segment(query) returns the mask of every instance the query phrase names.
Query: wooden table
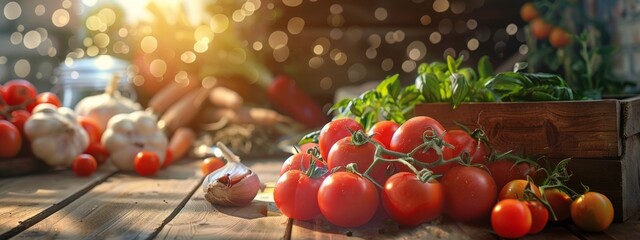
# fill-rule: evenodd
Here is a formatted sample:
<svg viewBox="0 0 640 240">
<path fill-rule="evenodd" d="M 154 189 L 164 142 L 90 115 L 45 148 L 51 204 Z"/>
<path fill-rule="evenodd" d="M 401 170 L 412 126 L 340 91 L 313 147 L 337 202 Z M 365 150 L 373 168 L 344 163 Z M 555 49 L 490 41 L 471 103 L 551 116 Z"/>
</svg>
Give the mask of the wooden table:
<svg viewBox="0 0 640 240">
<path fill-rule="evenodd" d="M 334 227 L 320 218 L 309 222 L 293 221 L 280 214 L 272 200 L 271 192 L 273 184 L 277 179 L 282 159 L 245 160 L 246 162 L 269 187 L 257 196 L 251 206 L 240 208 L 225 208 L 213 206 L 204 199 L 201 184 L 203 178 L 197 161 L 182 161 L 162 171 L 153 178 L 141 177 L 133 173 L 118 172 L 111 166 L 101 166 L 98 172 L 87 178 L 76 177 L 70 170 L 61 170 L 15 178 L 0 179 L 0 239 L 10 238 L 23 239 L 75 239 L 80 238 L 103 239 L 187 239 L 192 238 L 215 239 L 325 239 L 359 238 L 370 239 L 500 239 L 486 226 L 475 226 L 443 220 L 413 228 L 400 228 L 391 222 L 379 219 L 366 226 L 352 229 Z M 597 234 L 580 232 L 568 224 L 549 225 L 542 233 L 525 237 L 529 239 L 640 239 L 640 220 L 633 220 L 623 224 L 615 224 L 604 233 Z"/>
</svg>

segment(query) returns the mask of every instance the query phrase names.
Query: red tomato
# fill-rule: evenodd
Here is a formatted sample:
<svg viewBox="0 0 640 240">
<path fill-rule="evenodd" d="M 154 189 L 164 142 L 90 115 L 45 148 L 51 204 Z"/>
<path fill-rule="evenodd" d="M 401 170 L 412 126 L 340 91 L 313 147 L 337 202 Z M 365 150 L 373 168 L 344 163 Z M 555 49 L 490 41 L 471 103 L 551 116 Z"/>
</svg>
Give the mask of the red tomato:
<svg viewBox="0 0 640 240">
<path fill-rule="evenodd" d="M 556 48 L 561 48 L 566 46 L 571 42 L 572 38 L 570 34 L 566 31 L 563 29 L 559 27 L 555 27 L 551 32 L 549 37 L 549 41 L 552 46 Z"/>
<path fill-rule="evenodd" d="M 169 148 L 167 148 L 165 152 L 165 159 L 162 164 L 161 168 L 163 169 L 171 165 L 174 159 L 173 158 L 173 153 L 171 149 Z"/>
<path fill-rule="evenodd" d="M 280 177 L 274 187 L 273 195 L 275 204 L 284 215 L 295 220 L 309 220 L 314 218 L 320 214 L 320 209 L 318 203 L 318 193 L 323 180 L 316 178 L 311 178 L 301 171 L 296 169 L 286 172 Z"/>
<path fill-rule="evenodd" d="M 80 154 L 79 156 L 75 158 L 72 164 L 72 169 L 74 173 L 78 176 L 85 177 L 92 175 L 97 169 L 97 163 L 94 157 L 88 154 Z"/>
<path fill-rule="evenodd" d="M 424 143 L 424 136 L 430 130 L 434 131 L 437 136 L 442 137 L 445 131 L 444 127 L 434 119 L 426 116 L 418 116 L 410 119 L 400 126 L 391 139 L 390 150 L 404 153 L 408 153 L 420 145 Z M 415 159 L 421 162 L 427 163 L 436 162 L 439 158 L 435 150 L 430 149 L 427 151 L 418 151 L 414 156 Z M 438 166 L 431 169 L 435 174 L 444 174 L 453 164 L 446 164 L 444 165 Z M 402 165 L 400 170 L 407 171 L 406 167 Z"/>
<path fill-rule="evenodd" d="M 519 238 L 525 236 L 530 231 L 532 224 L 532 217 L 529 209 L 524 202 L 514 199 L 505 199 L 496 204 L 491 214 L 491 222 L 492 228 L 496 233 L 498 235 L 505 238 Z"/>
<path fill-rule="evenodd" d="M 539 232 L 544 229 L 549 219 L 549 213 L 543 204 L 538 201 L 524 201 L 525 204 L 529 209 L 531 213 L 532 224 L 528 234 L 534 234 Z"/>
<path fill-rule="evenodd" d="M 2 144 L 0 144 L 0 158 L 9 158 L 14 157 L 20 152 L 22 145 L 22 138 L 21 134 L 17 128 L 11 123 L 5 120 L 0 120 L 0 139 L 2 140 Z"/>
<path fill-rule="evenodd" d="M 501 190 L 498 196 L 498 200 L 511 199 L 524 199 L 524 191 L 527 184 L 527 180 L 517 179 L 511 181 L 504 186 Z M 542 195 L 538 187 L 532 182 L 530 182 L 530 189 L 541 199 Z"/>
<path fill-rule="evenodd" d="M 342 227 L 357 227 L 365 224 L 374 216 L 379 204 L 379 196 L 375 186 L 372 182 L 358 175 L 348 172 L 335 172 L 327 177 L 322 183 L 318 192 L 318 204 L 322 214 L 332 224 Z"/>
<path fill-rule="evenodd" d="M 513 180 L 519 179 L 526 180 L 528 175 L 535 180 L 538 178 L 538 172 L 536 167 L 530 165 L 529 163 L 523 162 L 516 165 L 513 161 L 509 160 L 501 160 L 488 163 L 487 167 L 491 173 L 497 185 L 498 189 L 502 189 L 506 184 Z"/>
<path fill-rule="evenodd" d="M 440 181 L 444 189 L 445 203 L 445 213 L 453 219 L 458 221 L 471 222 L 481 220 L 489 216 L 492 208 L 496 202 L 497 189 L 494 181 L 487 171 L 477 167 L 463 166 L 457 166 L 452 168 L 444 174 Z"/>
<path fill-rule="evenodd" d="M 539 17 L 539 13 L 533 4 L 534 3 L 528 2 L 521 7 L 520 11 L 520 15 L 523 20 L 527 22 Z"/>
<path fill-rule="evenodd" d="M 24 125 L 27 119 L 31 116 L 30 112 L 29 112 L 25 110 L 16 110 L 12 112 L 11 113 L 11 123 L 18 129 L 20 133 L 24 133 Z"/>
<path fill-rule="evenodd" d="M 308 150 L 314 148 L 318 146 L 318 144 L 316 143 L 306 143 L 299 146 L 299 152 L 302 153 L 307 153 Z"/>
<path fill-rule="evenodd" d="M 329 153 L 327 163 L 329 171 L 337 167 L 345 167 L 351 163 L 356 163 L 357 165 L 358 172 L 363 173 L 370 167 L 373 162 L 375 151 L 375 145 L 369 142 L 362 145 L 357 145 L 352 142 L 352 137 L 345 137 L 334 144 Z M 387 174 L 387 168 L 393 168 L 392 163 L 383 162 L 385 163 L 378 163 L 369 174 L 370 177 L 376 181 L 380 185 L 384 184 L 389 177 Z"/>
<path fill-rule="evenodd" d="M 404 172 L 400 172 L 390 177 L 385 184 L 382 193 L 382 203 L 384 208 L 391 218 L 401 225 L 410 226 L 416 226 L 429 221 L 433 220 L 441 215 L 444 207 L 444 199 L 442 186 L 438 181 L 434 179 L 424 183 L 420 181 L 414 173 Z"/>
<path fill-rule="evenodd" d="M 136 156 L 134 160 L 134 167 L 136 172 L 141 176 L 152 176 L 156 174 L 159 170 L 161 166 L 159 156 L 155 152 L 149 151 L 140 151 Z"/>
<path fill-rule="evenodd" d="M 106 148 L 99 142 L 90 142 L 88 148 L 83 152 L 92 156 L 93 156 L 96 161 L 98 165 L 102 165 L 109 158 L 110 154 Z"/>
<path fill-rule="evenodd" d="M 292 170 L 298 170 L 305 171 L 309 168 L 312 157 L 310 154 L 304 153 L 301 152 L 293 155 L 286 159 L 281 168 L 280 175 L 281 176 L 286 172 Z M 315 160 L 315 165 L 318 167 L 323 167 L 324 165 L 323 163 L 316 159 Z"/>
<path fill-rule="evenodd" d="M 326 161 L 328 157 L 329 152 L 334 143 L 343 138 L 349 136 L 351 136 L 351 132 L 355 132 L 359 130 L 365 131 L 364 130 L 361 124 L 350 118 L 340 118 L 332 121 L 324 125 L 318 137 L 319 141 L 318 145 L 322 158 Z"/>
<path fill-rule="evenodd" d="M 201 165 L 201 170 L 203 174 L 205 176 L 222 167 L 226 164 L 222 159 L 215 157 L 211 157 L 204 159 Z"/>
<path fill-rule="evenodd" d="M 37 92 L 35 87 L 31 83 L 26 80 L 20 79 L 14 79 L 16 80 L 11 80 L 4 84 L 4 89 L 5 87 L 4 99 L 8 105 L 19 105 L 24 103 L 29 104 L 34 102 Z"/>
<path fill-rule="evenodd" d="M 102 133 L 102 129 L 97 121 L 91 118 L 83 116 L 78 116 L 77 119 L 78 121 L 88 134 L 90 142 L 101 142 Z"/>
<path fill-rule="evenodd" d="M 556 221 L 560 221 L 568 219 L 571 215 L 571 205 L 573 201 L 568 194 L 558 189 L 554 188 L 550 188 L 543 191 L 544 196 L 546 200 L 550 205 L 557 219 L 550 219 Z"/>
<path fill-rule="evenodd" d="M 386 149 L 390 149 L 390 143 L 392 138 L 394 134 L 400 126 L 399 124 L 392 121 L 384 120 L 386 121 L 381 121 L 373 125 L 369 130 L 367 134 L 373 136 L 372 138 L 380 142 Z"/>
<path fill-rule="evenodd" d="M 444 159 L 450 159 L 458 156 L 464 151 L 468 153 L 471 158 L 472 163 L 476 164 L 486 164 L 490 153 L 488 146 L 484 142 L 479 142 L 466 132 L 462 130 L 448 130 L 444 135 L 443 140 L 449 144 L 453 145 L 454 149 L 446 147 L 443 149 L 443 153 Z"/>
<path fill-rule="evenodd" d="M 34 107 L 39 104 L 44 103 L 49 103 L 57 107 L 61 107 L 62 105 L 60 99 L 54 94 L 50 92 L 42 92 L 36 96 L 35 104 L 29 105 L 27 109 L 30 113 Z"/>
<path fill-rule="evenodd" d="M 550 34 L 552 29 L 551 25 L 541 18 L 537 18 L 531 21 L 530 25 L 532 33 L 537 39 L 546 39 Z"/>
<path fill-rule="evenodd" d="M 605 195 L 595 192 L 588 192 L 575 199 L 571 205 L 571 218 L 577 227 L 583 230 L 594 232 L 600 232 L 605 230 L 609 227 L 613 220 L 613 207 L 611 202 Z"/>
</svg>

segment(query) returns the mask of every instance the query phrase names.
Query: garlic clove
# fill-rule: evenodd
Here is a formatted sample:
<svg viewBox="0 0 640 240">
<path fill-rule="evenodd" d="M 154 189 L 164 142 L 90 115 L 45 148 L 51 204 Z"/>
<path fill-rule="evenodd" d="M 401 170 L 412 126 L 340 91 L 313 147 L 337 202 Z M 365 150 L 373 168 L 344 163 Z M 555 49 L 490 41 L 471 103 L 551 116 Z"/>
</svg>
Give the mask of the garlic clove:
<svg viewBox="0 0 640 240">
<path fill-rule="evenodd" d="M 215 205 L 236 207 L 249 205 L 255 197 L 260 189 L 261 185 L 258 175 L 240 162 L 240 159 L 234 154 L 222 143 L 218 141 L 217 145 L 222 152 L 224 157 L 227 161 L 226 165 L 208 175 L 203 182 L 202 186 L 205 193 L 205 199 Z"/>
</svg>

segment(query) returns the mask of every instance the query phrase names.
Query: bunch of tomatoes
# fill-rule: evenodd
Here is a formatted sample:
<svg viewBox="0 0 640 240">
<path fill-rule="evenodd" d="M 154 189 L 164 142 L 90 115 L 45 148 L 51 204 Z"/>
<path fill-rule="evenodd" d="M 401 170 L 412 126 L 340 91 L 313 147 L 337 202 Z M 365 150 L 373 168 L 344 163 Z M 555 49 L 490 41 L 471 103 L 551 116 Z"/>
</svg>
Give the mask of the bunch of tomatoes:
<svg viewBox="0 0 640 240">
<path fill-rule="evenodd" d="M 548 221 L 556 221 L 572 218 L 577 227 L 592 231 L 601 231 L 607 228 L 613 219 L 613 208 L 610 202 L 604 195 L 594 192 L 577 194 L 560 182 L 566 169 L 559 167 L 550 172 L 531 161 L 520 159 L 508 153 L 499 154 L 492 150 L 481 131 L 447 130 L 435 119 L 424 116 L 416 116 L 401 125 L 390 121 L 380 121 L 366 132 L 358 122 L 350 118 L 340 118 L 327 123 L 319 132 L 316 143 L 307 143 L 301 148 L 311 150 L 294 154 L 283 163 L 281 175 L 274 188 L 274 201 L 284 215 L 297 220 L 310 220 L 321 216 L 334 225 L 345 227 L 358 227 L 370 221 L 376 213 L 382 211 L 399 224 L 405 226 L 415 226 L 437 219 L 444 215 L 454 220 L 464 222 L 477 222 L 490 221 L 495 232 L 501 237 L 514 238 L 541 231 Z M 543 183 L 539 188 L 535 183 Z"/>
<path fill-rule="evenodd" d="M 537 39 L 542 40 L 547 39 L 552 46 L 556 48 L 561 48 L 566 46 L 570 43 L 572 38 L 570 34 L 563 28 L 558 26 L 554 26 L 542 18 L 537 8 L 532 2 L 529 2 L 524 4 L 521 8 L 520 13 L 521 18 L 525 21 L 530 23 L 531 32 L 533 36 Z"/>
</svg>

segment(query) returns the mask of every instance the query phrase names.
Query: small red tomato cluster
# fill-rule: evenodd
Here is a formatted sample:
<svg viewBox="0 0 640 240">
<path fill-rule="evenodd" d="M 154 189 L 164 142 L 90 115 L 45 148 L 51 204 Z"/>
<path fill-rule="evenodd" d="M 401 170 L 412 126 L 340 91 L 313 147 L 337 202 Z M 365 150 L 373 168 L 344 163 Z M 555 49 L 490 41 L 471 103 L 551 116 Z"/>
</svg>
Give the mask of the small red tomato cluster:
<svg viewBox="0 0 640 240">
<path fill-rule="evenodd" d="M 29 145 L 23 130 L 25 121 L 31 116 L 31 112 L 36 105 L 43 103 L 50 103 L 60 108 L 61 102 L 55 94 L 47 92 L 38 93 L 35 87 L 29 81 L 21 79 L 15 79 L 7 82 L 0 86 L 0 139 L 2 139 L 2 144 L 0 144 L 0 160 L 4 158 L 12 158 L 18 156 Z"/>
<path fill-rule="evenodd" d="M 320 216 L 335 225 L 342 227 L 358 227 L 367 223 L 381 210 L 397 223 L 404 226 L 416 226 L 445 216 L 456 221 L 467 222 L 490 221 L 496 235 L 507 238 L 516 238 L 542 231 L 548 221 L 558 221 L 571 218 L 578 228 L 590 231 L 602 231 L 611 224 L 613 217 L 613 208 L 606 196 L 595 192 L 577 193 L 564 185 L 567 178 L 565 164 L 557 164 L 556 168 L 549 171 L 535 161 L 516 156 L 509 152 L 499 153 L 492 148 L 482 131 L 447 130 L 435 119 L 424 116 L 416 116 L 401 124 L 388 121 L 381 121 L 372 126 L 367 133 L 360 123 L 350 118 L 339 118 L 328 123 L 318 132 L 317 143 L 306 143 L 304 147 L 310 147 L 315 150 L 292 155 L 284 162 L 274 190 L 274 201 L 284 215 L 297 220 L 310 220 Z"/>
</svg>

